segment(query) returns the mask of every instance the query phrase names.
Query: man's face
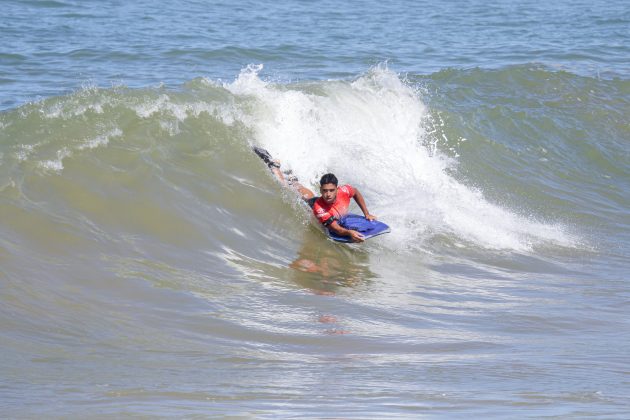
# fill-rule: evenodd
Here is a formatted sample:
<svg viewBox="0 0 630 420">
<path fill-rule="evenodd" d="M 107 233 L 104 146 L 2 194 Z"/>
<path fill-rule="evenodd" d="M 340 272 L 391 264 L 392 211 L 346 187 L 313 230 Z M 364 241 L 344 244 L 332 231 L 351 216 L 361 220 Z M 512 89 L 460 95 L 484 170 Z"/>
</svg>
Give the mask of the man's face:
<svg viewBox="0 0 630 420">
<path fill-rule="evenodd" d="M 321 195 L 324 201 L 328 204 L 332 204 L 336 200 L 337 192 L 337 186 L 336 186 L 332 183 L 329 183 L 321 185 L 320 190 Z"/>
</svg>

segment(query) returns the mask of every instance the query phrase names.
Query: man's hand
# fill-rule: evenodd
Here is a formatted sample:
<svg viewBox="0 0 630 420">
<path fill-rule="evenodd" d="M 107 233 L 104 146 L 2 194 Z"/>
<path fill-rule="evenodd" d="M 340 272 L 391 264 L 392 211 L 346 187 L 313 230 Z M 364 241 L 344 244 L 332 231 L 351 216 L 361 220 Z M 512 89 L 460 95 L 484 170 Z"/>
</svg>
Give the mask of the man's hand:
<svg viewBox="0 0 630 420">
<path fill-rule="evenodd" d="M 351 242 L 363 242 L 365 239 L 361 233 L 357 231 L 353 230 L 346 229 L 340 226 L 336 220 L 329 225 L 328 229 L 332 231 L 341 236 L 348 236 Z"/>
<path fill-rule="evenodd" d="M 362 242 L 365 240 L 362 234 L 357 231 L 351 230 L 349 231 L 349 235 L 350 237 L 352 242 Z"/>
<path fill-rule="evenodd" d="M 359 190 L 355 188 L 355 193 L 354 198 L 356 202 L 359 206 L 365 217 L 368 221 L 372 221 L 377 219 L 376 216 L 370 214 L 368 210 L 364 199 L 362 195 Z"/>
</svg>

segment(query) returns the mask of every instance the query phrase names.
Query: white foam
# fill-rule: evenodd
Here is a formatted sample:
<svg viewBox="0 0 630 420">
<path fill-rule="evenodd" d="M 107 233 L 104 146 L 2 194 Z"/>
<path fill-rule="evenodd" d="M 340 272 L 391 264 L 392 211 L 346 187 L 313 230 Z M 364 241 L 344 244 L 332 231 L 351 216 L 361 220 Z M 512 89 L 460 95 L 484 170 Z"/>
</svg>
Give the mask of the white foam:
<svg viewBox="0 0 630 420">
<path fill-rule="evenodd" d="M 36 143 L 38 144 L 25 144 L 17 145 L 18 150 L 16 151 L 15 155 L 18 161 L 22 162 L 28 160 L 29 156 L 32 154 L 36 147 L 37 147 L 42 144 L 40 143 Z"/>
<path fill-rule="evenodd" d="M 142 118 L 148 118 L 164 109 L 166 105 L 165 104 L 169 103 L 169 99 L 168 95 L 164 94 L 158 97 L 157 99 L 149 101 L 144 101 L 140 104 L 134 107 L 133 107 L 137 115 Z"/>
<path fill-rule="evenodd" d="M 103 114 L 104 110 L 104 106 L 112 105 L 111 99 L 103 95 L 96 95 L 98 89 L 94 86 L 84 86 L 81 90 L 60 100 L 55 100 L 49 105 L 44 105 L 41 109 L 41 113 L 44 118 L 53 119 L 60 118 L 66 120 L 83 115 L 89 111 L 98 114 Z"/>
<path fill-rule="evenodd" d="M 206 113 L 220 119 L 225 125 L 233 125 L 235 121 L 235 115 L 239 114 L 233 106 L 224 104 L 197 101 L 188 103 L 186 102 L 179 102 L 166 94 L 162 94 L 158 98 L 151 100 L 146 100 L 141 103 L 132 107 L 136 113 L 141 118 L 149 118 L 157 115 L 172 118 L 169 120 L 160 120 L 160 126 L 171 135 L 179 134 L 179 122 L 183 122 L 190 117 L 199 117 L 202 113 Z"/>
<path fill-rule="evenodd" d="M 50 171 L 56 172 L 58 173 L 62 171 L 64 167 L 63 164 L 63 159 L 64 159 L 72 155 L 72 152 L 67 148 L 65 147 L 58 151 L 57 152 L 57 159 L 43 161 L 39 162 L 39 166 L 43 169 Z"/>
<path fill-rule="evenodd" d="M 342 183 L 349 183 L 359 188 L 366 198 L 371 212 L 391 224 L 393 233 L 386 237 L 391 246 L 413 247 L 420 241 L 429 239 L 435 234 L 446 234 L 487 248 L 525 250 L 536 244 L 547 241 L 570 243 L 570 239 L 559 226 L 540 223 L 488 202 L 480 192 L 455 180 L 447 171 L 455 162 L 441 154 L 425 129 L 428 121 L 428 111 L 416 92 L 401 81 L 397 75 L 383 66 L 375 68 L 353 82 L 326 82 L 321 93 L 312 93 L 310 86 L 278 87 L 260 80 L 258 73 L 263 66 L 250 66 L 232 83 L 224 86 L 235 95 L 255 98 L 256 107 L 243 122 L 254 132 L 256 142 L 282 161 L 284 166 L 292 168 L 301 181 L 316 189 L 318 177 L 327 172 L 334 172 Z"/>
<path fill-rule="evenodd" d="M 88 139 L 76 148 L 78 149 L 76 150 L 94 149 L 98 147 L 105 146 L 109 143 L 110 139 L 114 137 L 118 137 L 122 136 L 122 132 L 119 128 L 115 128 L 110 131 L 104 134 L 96 136 L 95 138 Z"/>
<path fill-rule="evenodd" d="M 73 155 L 73 152 L 78 151 L 93 149 L 100 147 L 106 146 L 109 142 L 111 138 L 122 136 L 122 131 L 118 128 L 114 128 L 108 132 L 93 138 L 89 138 L 73 148 L 67 147 L 62 148 L 56 152 L 56 159 L 45 160 L 38 163 L 38 166 L 48 172 L 52 172 L 59 173 L 64 169 L 63 160 Z M 22 149 L 32 152 L 35 147 L 27 145 L 23 145 Z M 25 159 L 29 156 L 27 155 L 24 159 Z"/>
</svg>

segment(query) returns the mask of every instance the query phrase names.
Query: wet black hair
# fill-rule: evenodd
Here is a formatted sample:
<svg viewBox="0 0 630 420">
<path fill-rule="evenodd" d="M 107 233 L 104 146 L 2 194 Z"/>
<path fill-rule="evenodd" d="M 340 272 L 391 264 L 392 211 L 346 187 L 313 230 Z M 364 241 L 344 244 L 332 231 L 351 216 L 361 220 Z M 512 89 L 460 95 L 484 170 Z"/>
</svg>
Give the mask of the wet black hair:
<svg viewBox="0 0 630 420">
<path fill-rule="evenodd" d="M 326 173 L 328 174 L 323 175 L 320 180 L 320 186 L 330 183 L 335 184 L 333 185 L 338 186 L 338 180 L 335 175 L 331 173 Z"/>
</svg>

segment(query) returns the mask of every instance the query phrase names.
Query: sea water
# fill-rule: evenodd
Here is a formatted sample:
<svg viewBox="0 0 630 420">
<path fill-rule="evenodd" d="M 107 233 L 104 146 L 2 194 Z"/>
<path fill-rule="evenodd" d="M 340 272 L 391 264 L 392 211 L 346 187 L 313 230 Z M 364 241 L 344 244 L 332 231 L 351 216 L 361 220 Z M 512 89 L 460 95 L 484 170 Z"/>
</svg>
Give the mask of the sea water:
<svg viewBox="0 0 630 420">
<path fill-rule="evenodd" d="M 0 407 L 6 418 L 167 417 L 222 418 L 541 418 L 627 418 L 630 408 L 629 352 L 630 160 L 630 10 L 624 2 L 333 2 L 287 2 L 25 1 L 8 0 L 0 18 Z M 359 245 L 336 244 L 325 238 L 295 194 L 279 185 L 250 147 L 263 146 L 308 187 L 317 190 L 319 176 L 330 171 L 362 192 L 371 213 L 391 226 L 392 232 Z"/>
</svg>

